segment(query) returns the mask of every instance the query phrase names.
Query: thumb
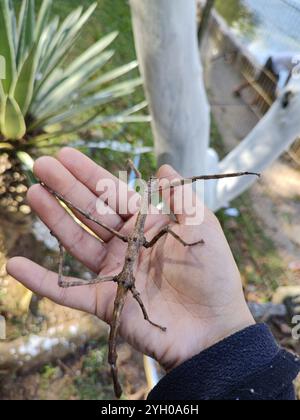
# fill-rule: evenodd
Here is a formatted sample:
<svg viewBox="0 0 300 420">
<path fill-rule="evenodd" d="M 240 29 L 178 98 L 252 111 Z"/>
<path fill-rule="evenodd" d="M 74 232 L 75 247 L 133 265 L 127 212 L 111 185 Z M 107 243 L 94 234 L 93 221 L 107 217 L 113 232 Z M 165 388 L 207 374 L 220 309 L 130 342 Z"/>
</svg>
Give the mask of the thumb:
<svg viewBox="0 0 300 420">
<path fill-rule="evenodd" d="M 157 176 L 159 179 L 159 184 L 162 189 L 162 196 L 163 200 L 175 216 L 177 220 L 180 224 L 199 225 L 204 221 L 205 206 L 201 198 L 203 195 L 203 183 L 198 182 L 197 185 L 188 180 L 182 185 L 172 188 L 172 184 L 177 183 L 175 182 L 185 180 L 175 169 L 168 165 L 163 165 L 158 171 Z"/>
</svg>

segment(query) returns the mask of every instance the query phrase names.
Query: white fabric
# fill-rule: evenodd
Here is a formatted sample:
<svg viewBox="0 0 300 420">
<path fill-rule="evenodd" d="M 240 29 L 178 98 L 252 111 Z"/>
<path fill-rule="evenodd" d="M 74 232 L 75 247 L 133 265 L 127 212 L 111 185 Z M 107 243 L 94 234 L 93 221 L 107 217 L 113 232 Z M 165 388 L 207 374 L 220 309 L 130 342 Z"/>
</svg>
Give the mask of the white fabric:
<svg viewBox="0 0 300 420">
<path fill-rule="evenodd" d="M 296 66 L 300 64 L 300 52 L 294 53 L 289 52 L 285 53 L 283 52 L 272 56 L 273 68 L 274 72 L 280 77 L 277 84 L 278 95 L 285 86 L 291 73 Z"/>
<path fill-rule="evenodd" d="M 290 53 L 292 52 L 275 54 L 271 57 L 272 59 L 274 72 L 279 75 L 280 75 L 281 72 L 291 72 L 296 65 L 300 63 L 300 51 L 297 53 Z"/>
</svg>

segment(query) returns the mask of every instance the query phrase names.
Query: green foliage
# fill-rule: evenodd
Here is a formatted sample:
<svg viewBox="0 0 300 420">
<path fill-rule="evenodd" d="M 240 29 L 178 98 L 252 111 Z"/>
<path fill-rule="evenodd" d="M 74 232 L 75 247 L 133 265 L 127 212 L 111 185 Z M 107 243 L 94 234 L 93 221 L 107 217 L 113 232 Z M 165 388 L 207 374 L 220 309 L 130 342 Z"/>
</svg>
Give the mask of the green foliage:
<svg viewBox="0 0 300 420">
<path fill-rule="evenodd" d="M 74 383 L 77 395 L 80 400 L 100 400 L 113 398 L 112 390 L 110 382 L 110 375 L 106 365 L 107 353 L 106 345 L 99 343 L 99 349 L 91 349 L 84 358 L 82 368 L 79 376 L 76 378 Z"/>
<path fill-rule="evenodd" d="M 57 372 L 58 368 L 54 366 L 50 365 L 44 365 L 41 371 L 41 378 L 45 380 L 46 381 L 52 380 L 57 374 Z"/>
<path fill-rule="evenodd" d="M 121 66 L 125 63 L 132 62 L 136 56 L 129 2 L 122 0 L 97 0 L 98 6 L 90 19 L 89 24 L 83 28 L 82 35 L 78 39 L 68 58 L 70 61 L 84 50 L 104 33 L 109 33 L 117 31 L 121 34 L 116 40 L 114 44 L 115 54 L 114 59 L 107 63 L 106 67 L 108 71 L 114 70 L 116 66 Z M 118 122 L 114 123 L 104 124 L 101 129 L 102 133 L 101 140 L 106 139 L 111 139 L 135 145 L 141 141 L 145 146 L 153 147 L 153 139 L 149 119 L 143 116 L 144 122 L 133 124 L 126 124 Z M 134 156 L 121 153 L 117 153 L 108 149 L 97 150 L 81 147 L 82 151 L 91 155 L 94 160 L 117 175 L 119 170 L 123 170 L 126 166 L 126 159 Z M 128 109 L 133 107 L 137 104 L 143 103 L 144 99 L 144 93 L 142 88 L 137 88 L 132 95 L 122 97 L 111 103 L 105 105 L 106 115 L 119 113 L 122 114 L 124 109 Z M 91 4 L 91 0 L 57 0 L 53 2 L 53 14 L 58 15 L 63 19 L 69 14 L 74 7 L 81 5 L 87 7 Z M 154 154 L 148 153 L 142 155 L 140 167 L 145 178 L 149 177 L 155 173 L 157 166 L 156 160 Z M 138 77 L 138 69 L 132 71 L 132 77 Z M 47 148 L 41 153 L 52 153 L 52 149 Z M 36 0 L 38 6 L 42 0 Z M 56 144 L 60 147 L 62 140 Z M 137 115 L 133 115 L 135 119 Z"/>
<path fill-rule="evenodd" d="M 6 78 L 0 82 L 0 149 L 8 151 L 29 150 L 41 141 L 47 141 L 47 146 L 68 133 L 75 133 L 80 129 L 97 127 L 105 123 L 119 123 L 148 121 L 148 118 L 141 115 L 135 119 L 132 114 L 143 108 L 146 104 L 121 111 L 116 115 L 107 116 L 108 104 L 133 93 L 141 83 L 141 78 L 123 81 L 110 85 L 118 78 L 125 75 L 138 66 L 135 60 L 116 69 L 112 69 L 103 74 L 99 71 L 113 58 L 114 51 L 108 48 L 119 34 L 115 31 L 100 39 L 92 41 L 80 55 L 74 56 L 74 49 L 84 26 L 89 21 L 97 6 L 96 2 L 85 9 L 81 6 L 69 12 L 62 21 L 56 16 L 51 14 L 52 0 L 43 0 L 36 16 L 35 0 L 23 0 L 17 18 L 17 14 L 11 0 L 0 0 L 0 56 L 4 57 L 6 64 Z"/>
<path fill-rule="evenodd" d="M 215 6 L 217 10 L 224 18 L 229 25 L 236 28 L 247 35 L 250 36 L 254 33 L 254 25 L 255 23 L 253 15 L 246 6 L 242 0 L 216 0 L 216 4 Z"/>
</svg>

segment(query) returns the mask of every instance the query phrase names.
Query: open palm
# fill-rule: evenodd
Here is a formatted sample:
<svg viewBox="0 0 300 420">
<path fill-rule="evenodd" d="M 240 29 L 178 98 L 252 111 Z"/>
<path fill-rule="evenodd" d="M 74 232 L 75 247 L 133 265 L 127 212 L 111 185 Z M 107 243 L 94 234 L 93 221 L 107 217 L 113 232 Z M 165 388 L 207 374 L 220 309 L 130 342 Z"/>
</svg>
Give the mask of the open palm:
<svg viewBox="0 0 300 420">
<path fill-rule="evenodd" d="M 165 215 L 148 215 L 144 236 L 150 241 L 164 226 L 173 224 L 172 230 L 188 243 L 203 239 L 205 244 L 186 248 L 170 235 L 165 236 L 152 248 L 142 250 L 136 268 L 136 286 L 152 321 L 168 329 L 165 333 L 146 322 L 136 301 L 129 295 L 123 312 L 120 331 L 123 337 L 138 350 L 153 357 L 169 370 L 217 342 L 254 322 L 244 300 L 239 273 L 219 223 L 210 211 L 203 209 L 205 219 L 196 226 L 185 225 L 186 214 L 177 215 L 178 223 L 170 222 L 170 217 Z M 119 214 L 123 203 L 116 201 L 114 206 L 109 209 L 109 214 L 101 215 L 99 207 L 107 207 L 96 188 L 100 179 L 108 179 L 119 191 L 118 197 L 132 196 L 136 193 L 128 193 L 127 186 L 105 170 L 74 149 L 66 148 L 61 150 L 57 158 L 43 157 L 35 163 L 35 174 L 42 182 L 103 223 L 125 235 L 132 233 L 136 218 L 134 213 Z M 75 215 L 93 232 L 87 231 L 74 220 L 50 193 L 38 184 L 28 191 L 28 201 L 32 208 L 47 225 L 68 251 L 96 274 L 107 275 L 117 274 L 123 269 L 126 244 L 99 226 L 78 214 Z M 47 297 L 58 303 L 97 315 L 107 323 L 111 323 L 116 289 L 116 284 L 110 283 L 62 289 L 57 284 L 57 275 L 24 258 L 15 258 L 9 261 L 7 268 L 10 274 L 36 293 Z M 158 178 L 178 179 L 179 175 L 170 167 L 164 166 L 159 171 Z M 168 204 L 174 207 L 174 197 Z"/>
</svg>

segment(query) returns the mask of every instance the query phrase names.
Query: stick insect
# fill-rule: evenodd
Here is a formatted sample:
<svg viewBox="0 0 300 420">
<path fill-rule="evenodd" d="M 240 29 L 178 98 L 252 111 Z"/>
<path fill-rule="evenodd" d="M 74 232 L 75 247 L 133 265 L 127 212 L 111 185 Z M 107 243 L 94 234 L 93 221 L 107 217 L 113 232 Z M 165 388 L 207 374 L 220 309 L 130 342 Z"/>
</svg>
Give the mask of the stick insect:
<svg viewBox="0 0 300 420">
<path fill-rule="evenodd" d="M 240 172 L 221 175 L 216 175 L 198 176 L 173 182 L 167 186 L 159 187 L 157 183 L 157 179 L 153 177 L 147 182 L 147 185 L 141 197 L 140 207 L 134 229 L 130 235 L 126 236 L 97 220 L 90 214 L 76 206 L 64 197 L 58 193 L 49 188 L 44 182 L 40 184 L 59 201 L 63 203 L 71 210 L 80 214 L 85 218 L 97 224 L 127 244 L 127 248 L 125 258 L 125 262 L 122 271 L 116 276 L 107 277 L 99 275 L 98 277 L 91 281 L 80 280 L 72 282 L 64 280 L 63 274 L 64 256 L 65 250 L 60 243 L 60 253 L 58 277 L 58 283 L 61 288 L 67 288 L 98 284 L 106 282 L 113 282 L 117 284 L 117 289 L 112 320 L 110 328 L 108 360 L 111 370 L 115 394 L 118 399 L 122 394 L 122 388 L 118 378 L 117 357 L 117 341 L 121 320 L 122 312 L 129 292 L 140 307 L 145 320 L 155 327 L 166 333 L 166 328 L 152 321 L 149 316 L 140 294 L 137 290 L 134 271 L 136 262 L 142 248 L 152 248 L 164 235 L 172 235 L 183 247 L 193 247 L 199 245 L 205 245 L 202 239 L 193 243 L 187 243 L 168 226 L 164 227 L 151 241 L 147 240 L 144 233 L 146 220 L 149 213 L 149 205 L 152 195 L 156 192 L 162 193 L 165 189 L 173 189 L 185 185 L 187 182 L 194 183 L 200 180 L 217 180 L 227 178 L 246 176 L 260 176 L 259 174 L 248 172 Z M 128 163 L 130 169 L 134 171 L 137 179 L 142 180 L 141 174 L 130 160 Z"/>
</svg>

